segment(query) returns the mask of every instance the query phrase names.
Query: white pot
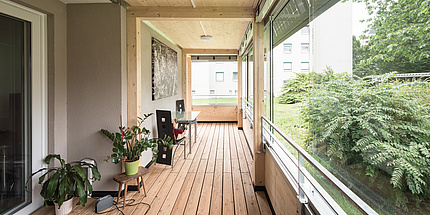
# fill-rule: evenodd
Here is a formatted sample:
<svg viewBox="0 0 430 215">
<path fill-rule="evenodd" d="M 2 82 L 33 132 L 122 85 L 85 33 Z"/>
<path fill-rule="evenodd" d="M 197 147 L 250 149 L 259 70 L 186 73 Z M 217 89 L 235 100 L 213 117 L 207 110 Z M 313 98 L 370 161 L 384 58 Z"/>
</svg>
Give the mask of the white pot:
<svg viewBox="0 0 430 215">
<path fill-rule="evenodd" d="M 58 208 L 58 204 L 57 203 L 53 203 L 55 204 L 55 214 L 58 215 L 66 215 L 70 213 L 73 207 L 73 198 L 69 198 L 71 199 L 64 201 L 60 208 Z"/>
</svg>

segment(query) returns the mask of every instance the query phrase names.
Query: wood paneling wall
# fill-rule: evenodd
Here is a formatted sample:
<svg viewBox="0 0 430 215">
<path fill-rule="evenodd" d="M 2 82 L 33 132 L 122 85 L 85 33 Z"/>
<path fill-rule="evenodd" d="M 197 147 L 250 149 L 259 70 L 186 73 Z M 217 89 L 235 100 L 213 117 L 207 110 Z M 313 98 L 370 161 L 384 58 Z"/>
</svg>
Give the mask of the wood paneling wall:
<svg viewBox="0 0 430 215">
<path fill-rule="evenodd" d="M 218 107 L 210 106 L 195 106 L 191 109 L 194 111 L 201 111 L 201 112 L 197 118 L 198 121 L 213 122 L 224 122 L 228 121 L 233 122 L 237 121 L 237 107 L 235 106 L 216 106 Z"/>
<path fill-rule="evenodd" d="M 265 186 L 273 207 L 277 215 L 284 215 L 282 214 L 291 215 L 298 214 L 298 199 L 295 197 L 298 195 L 287 179 L 283 174 L 281 170 L 274 159 L 272 154 L 268 151 L 266 151 L 265 170 Z"/>
</svg>

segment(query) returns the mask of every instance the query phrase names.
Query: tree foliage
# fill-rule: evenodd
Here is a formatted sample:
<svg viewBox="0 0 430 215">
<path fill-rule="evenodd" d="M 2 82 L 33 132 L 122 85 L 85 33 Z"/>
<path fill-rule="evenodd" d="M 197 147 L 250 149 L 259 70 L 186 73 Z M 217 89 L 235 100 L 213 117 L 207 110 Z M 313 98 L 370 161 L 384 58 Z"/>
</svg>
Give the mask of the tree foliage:
<svg viewBox="0 0 430 215">
<path fill-rule="evenodd" d="M 309 89 L 303 112 L 305 120 L 309 127 L 309 136 L 307 144 L 316 148 L 324 148 L 323 152 L 330 158 L 337 161 L 345 166 L 358 163 L 363 163 L 368 166 L 368 175 L 375 175 L 371 172 L 378 169 L 391 177 L 391 183 L 394 188 L 417 195 L 421 198 L 429 198 L 430 190 L 430 83 L 418 81 L 412 82 L 403 82 L 389 81 L 394 74 L 390 73 L 369 81 L 352 77 L 348 74 L 334 75 L 321 84 L 315 85 Z M 404 192 L 397 199 L 397 205 L 406 208 Z"/>
<path fill-rule="evenodd" d="M 316 84 L 320 84 L 325 81 L 326 81 L 332 77 L 334 73 L 330 67 L 327 67 L 323 74 L 318 73 L 314 72 L 306 73 L 295 73 L 296 77 L 285 82 L 282 87 L 282 94 L 278 98 L 278 102 L 281 104 L 292 104 L 297 103 L 302 101 L 305 94 L 312 86 Z"/>
<path fill-rule="evenodd" d="M 369 72 L 368 67 L 373 66 L 377 68 L 377 74 L 382 74 L 395 71 L 399 73 L 409 73 L 430 72 L 430 0 L 353 0 L 357 2 L 365 2 L 369 13 L 371 15 L 369 28 L 376 31 L 376 35 L 369 35 L 369 45 L 365 48 L 369 55 L 364 59 L 360 60 L 360 63 L 354 65 L 355 74 L 359 75 L 363 73 Z"/>
</svg>

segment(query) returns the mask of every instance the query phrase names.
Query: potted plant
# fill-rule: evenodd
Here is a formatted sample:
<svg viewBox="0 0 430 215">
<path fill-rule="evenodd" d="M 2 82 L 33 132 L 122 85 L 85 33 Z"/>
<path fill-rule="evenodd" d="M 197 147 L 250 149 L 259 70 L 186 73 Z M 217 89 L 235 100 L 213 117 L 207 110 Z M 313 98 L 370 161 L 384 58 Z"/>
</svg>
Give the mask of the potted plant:
<svg viewBox="0 0 430 215">
<path fill-rule="evenodd" d="M 129 128 L 123 127 L 121 121 L 121 125 L 119 128 L 120 132 L 113 133 L 101 128 L 101 132 L 107 136 L 113 143 L 112 154 L 104 160 L 108 163 L 110 159 L 113 163 L 117 164 L 124 160 L 125 171 L 127 175 L 132 175 L 137 173 L 138 171 L 140 157 L 143 152 L 149 149 L 152 149 L 153 155 L 152 161 L 156 161 L 158 150 L 156 150 L 157 145 L 160 144 L 169 145 L 170 149 L 174 146 L 172 144 L 162 139 L 156 138 L 149 138 L 150 132 L 149 130 L 142 126 L 142 123 L 152 115 L 152 113 L 149 114 L 145 114 L 143 119 L 138 116 L 137 124 Z"/>
<path fill-rule="evenodd" d="M 92 171 L 93 176 L 95 180 L 100 180 L 101 176 L 96 166 L 87 162 L 77 161 L 66 163 L 64 159 L 63 160 L 59 154 L 49 154 L 44 160 L 45 163 L 49 165 L 52 158 L 56 158 L 60 162 L 60 167 L 42 168 L 32 174 L 26 182 L 26 188 L 32 177 L 41 172 L 44 172 L 39 178 L 39 184 L 42 184 L 42 189 L 40 193 L 46 202 L 49 201 L 53 201 L 55 205 L 55 213 L 58 215 L 67 214 L 71 211 L 73 206 L 72 203 L 74 196 L 79 197 L 78 205 L 86 206 L 87 196 L 85 185 L 88 189 L 89 193 L 92 193 L 92 186 L 87 177 L 87 174 L 83 167 L 85 167 Z"/>
</svg>

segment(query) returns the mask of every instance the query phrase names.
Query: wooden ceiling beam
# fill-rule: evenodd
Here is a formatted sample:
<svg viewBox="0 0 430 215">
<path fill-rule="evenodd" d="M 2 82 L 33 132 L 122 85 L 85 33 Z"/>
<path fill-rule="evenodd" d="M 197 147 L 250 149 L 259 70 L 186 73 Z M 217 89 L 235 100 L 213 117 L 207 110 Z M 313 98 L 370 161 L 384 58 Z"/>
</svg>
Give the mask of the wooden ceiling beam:
<svg viewBox="0 0 430 215">
<path fill-rule="evenodd" d="M 251 7 L 199 7 L 195 8 L 189 7 L 149 7 L 139 6 L 137 7 L 130 7 L 127 9 L 130 15 L 145 20 L 153 20 L 155 19 L 160 21 L 163 20 L 187 20 L 191 21 L 195 20 L 199 21 L 208 20 L 214 21 L 215 20 L 219 21 L 226 20 L 249 21 L 253 21 L 255 14 L 255 10 Z"/>
<path fill-rule="evenodd" d="M 236 49 L 182 49 L 183 53 L 187 55 L 236 55 L 238 54 L 238 50 Z"/>
</svg>

